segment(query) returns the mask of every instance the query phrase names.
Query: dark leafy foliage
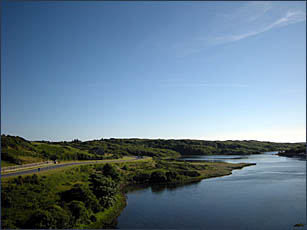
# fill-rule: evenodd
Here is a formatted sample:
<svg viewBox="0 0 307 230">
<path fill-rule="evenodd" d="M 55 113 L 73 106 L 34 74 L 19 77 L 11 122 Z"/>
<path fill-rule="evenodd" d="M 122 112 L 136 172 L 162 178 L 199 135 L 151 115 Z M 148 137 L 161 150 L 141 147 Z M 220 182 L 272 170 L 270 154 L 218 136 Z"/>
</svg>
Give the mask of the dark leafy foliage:
<svg viewBox="0 0 307 230">
<path fill-rule="evenodd" d="M 93 192 L 98 199 L 100 204 L 103 208 L 107 208 L 111 206 L 113 203 L 113 199 L 112 197 L 117 193 L 118 189 L 118 184 L 109 177 L 107 177 L 100 173 L 94 173 L 96 174 L 91 174 L 90 179 L 91 184 L 91 188 Z"/>
<path fill-rule="evenodd" d="M 292 157 L 304 157 L 305 159 L 306 155 L 306 143 L 301 143 L 301 145 L 296 146 L 289 148 L 284 151 L 280 151 L 279 154 L 279 155 L 283 156 Z"/>
<path fill-rule="evenodd" d="M 120 179 L 120 174 L 118 170 L 110 164 L 106 163 L 108 164 L 103 165 L 102 171 L 105 176 L 110 177 L 114 180 L 117 181 Z"/>
<path fill-rule="evenodd" d="M 75 200 L 76 201 L 80 201 L 84 203 L 86 207 L 96 212 L 102 209 L 96 197 L 89 188 L 89 187 L 83 184 L 75 184 L 72 189 L 68 190 L 65 191 L 60 194 L 62 202 L 70 202 Z"/>
<path fill-rule="evenodd" d="M 35 174 L 31 176 L 20 176 L 10 180 L 3 185 L 1 190 L 2 216 L 2 228 L 18 228 L 41 229 L 51 228 L 55 229 L 70 228 L 76 228 L 90 223 L 96 221 L 95 213 L 103 211 L 114 204 L 115 200 L 115 196 L 118 192 L 118 183 L 113 180 L 111 176 L 117 170 L 112 167 L 108 166 L 110 176 L 103 175 L 101 171 L 95 171 L 93 166 L 81 166 L 74 169 L 68 170 L 63 179 L 56 177 L 52 179 L 48 179 L 48 177 L 39 177 Z M 71 188 L 58 190 L 57 185 L 60 188 L 68 186 Z M 77 180 L 78 182 L 71 185 L 71 180 Z"/>
<path fill-rule="evenodd" d="M 73 218 L 73 222 L 75 222 L 77 224 L 83 224 L 89 223 L 90 216 L 90 212 L 88 210 L 85 206 L 85 205 L 82 201 L 74 200 L 69 203 L 68 204 L 69 210 L 71 211 Z"/>
</svg>

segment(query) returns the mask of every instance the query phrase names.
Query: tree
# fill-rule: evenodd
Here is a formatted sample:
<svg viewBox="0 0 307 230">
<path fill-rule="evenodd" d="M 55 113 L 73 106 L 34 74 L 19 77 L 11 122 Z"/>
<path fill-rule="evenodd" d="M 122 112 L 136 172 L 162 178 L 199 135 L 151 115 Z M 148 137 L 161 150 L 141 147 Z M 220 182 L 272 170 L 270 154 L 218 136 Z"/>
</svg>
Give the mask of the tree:
<svg viewBox="0 0 307 230">
<path fill-rule="evenodd" d="M 144 183 L 149 182 L 151 178 L 151 174 L 147 173 L 140 173 L 133 177 L 133 180 L 139 183 Z"/>
<path fill-rule="evenodd" d="M 57 160 L 57 156 L 55 155 L 51 155 L 50 158 L 50 160 L 54 161 Z"/>
<path fill-rule="evenodd" d="M 90 214 L 86 208 L 83 202 L 75 200 L 74 200 L 68 204 L 69 209 L 71 212 L 74 219 L 75 225 L 81 224 L 84 223 L 89 223 L 90 221 Z"/>
<path fill-rule="evenodd" d="M 104 148 L 100 147 L 94 147 L 90 149 L 89 152 L 95 154 L 100 155 L 104 155 L 105 153 Z"/>
<path fill-rule="evenodd" d="M 102 169 L 103 170 L 103 174 L 106 176 L 108 176 L 112 178 L 114 180 L 118 181 L 120 176 L 119 177 L 119 173 L 117 169 L 110 164 L 108 163 L 104 165 Z"/>
<path fill-rule="evenodd" d="M 52 228 L 56 228 L 55 220 L 50 212 L 49 212 L 45 210 L 38 209 L 32 214 L 26 224 L 26 228 L 35 229 L 41 229 Z"/>
<path fill-rule="evenodd" d="M 151 174 L 151 181 L 154 182 L 162 182 L 162 183 L 167 181 L 167 178 L 164 172 L 159 170 L 155 171 Z"/>
<path fill-rule="evenodd" d="M 71 142 L 76 143 L 80 143 L 82 142 L 78 139 L 75 139 Z"/>
<path fill-rule="evenodd" d="M 47 211 L 52 215 L 53 219 L 53 228 L 55 228 L 60 229 L 73 227 L 71 221 L 72 223 L 72 217 L 67 211 L 63 209 L 59 206 L 54 204 L 54 205 L 51 206 L 47 208 Z"/>
<path fill-rule="evenodd" d="M 110 177 L 106 177 L 99 173 L 95 173 L 97 174 L 91 174 L 90 178 L 91 184 L 91 188 L 94 194 L 99 200 L 100 205 L 104 208 L 108 208 L 109 207 L 113 204 L 114 196 L 117 192 L 118 188 L 116 182 L 111 179 Z"/>
<path fill-rule="evenodd" d="M 75 184 L 72 189 L 65 191 L 60 194 L 61 198 L 61 200 L 68 203 L 74 200 L 78 201 L 82 201 L 86 206 L 88 208 L 95 212 L 99 211 L 101 209 L 101 205 L 100 207 L 99 202 L 96 197 L 93 193 L 89 188 L 88 186 L 81 184 Z"/>
</svg>

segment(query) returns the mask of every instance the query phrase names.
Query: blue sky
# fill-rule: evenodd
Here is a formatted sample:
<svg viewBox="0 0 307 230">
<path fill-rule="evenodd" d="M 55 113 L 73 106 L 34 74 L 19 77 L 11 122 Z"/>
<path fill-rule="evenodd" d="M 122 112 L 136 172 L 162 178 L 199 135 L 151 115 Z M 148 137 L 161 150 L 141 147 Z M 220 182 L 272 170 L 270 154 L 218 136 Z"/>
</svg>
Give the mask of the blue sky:
<svg viewBox="0 0 307 230">
<path fill-rule="evenodd" d="M 182 138 L 216 140 L 246 140 L 250 139 L 289 142 L 306 141 L 306 2 L 31 2 L 15 2 L 3 1 L 2 6 L 1 56 L 2 66 L 1 125 L 3 134 L 18 135 L 30 140 L 71 140 L 75 138 L 84 140 L 114 137 L 165 138 Z"/>
</svg>

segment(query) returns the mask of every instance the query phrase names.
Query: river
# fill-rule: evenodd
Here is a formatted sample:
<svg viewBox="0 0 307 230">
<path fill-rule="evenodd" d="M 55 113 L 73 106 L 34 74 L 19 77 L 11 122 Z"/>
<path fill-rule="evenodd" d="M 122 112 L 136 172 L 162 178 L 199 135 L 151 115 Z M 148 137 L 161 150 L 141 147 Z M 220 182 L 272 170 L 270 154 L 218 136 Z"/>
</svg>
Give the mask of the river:
<svg viewBox="0 0 307 230">
<path fill-rule="evenodd" d="M 206 179 L 199 182 L 180 186 L 165 186 L 158 185 L 134 190 L 127 193 L 127 205 L 117 220 L 117 228 L 125 229 L 158 229 L 165 228 L 190 229 L 194 228 L 226 230 L 265 229 L 307 229 L 294 227 L 298 223 L 306 223 L 306 161 L 298 159 L 277 156 L 274 152 L 255 155 L 241 156 L 191 156 L 184 158 L 189 160 L 221 161 L 233 163 L 256 163 L 256 165 L 233 171 L 232 175 L 216 178 Z"/>
</svg>

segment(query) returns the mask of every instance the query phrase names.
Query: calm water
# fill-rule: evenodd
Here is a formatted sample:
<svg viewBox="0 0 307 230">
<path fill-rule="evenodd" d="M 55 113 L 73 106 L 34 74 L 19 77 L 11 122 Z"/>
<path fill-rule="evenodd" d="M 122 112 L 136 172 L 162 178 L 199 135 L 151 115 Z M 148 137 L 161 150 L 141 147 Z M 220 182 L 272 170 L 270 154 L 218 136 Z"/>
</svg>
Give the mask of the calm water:
<svg viewBox="0 0 307 230">
<path fill-rule="evenodd" d="M 243 156 L 201 156 L 189 157 L 185 159 L 191 159 L 215 161 L 222 161 L 234 163 L 245 162 L 253 162 L 258 164 L 239 170 L 234 170 L 232 175 L 204 180 L 200 182 L 177 187 L 171 186 L 156 186 L 139 189 L 128 193 L 128 203 L 118 219 L 117 228 L 156 228 L 180 228 L 189 229 L 193 228 L 212 229 L 258 229 L 303 229 L 292 226 L 298 223 L 306 223 L 306 161 L 278 156 L 271 153 L 259 154 L 261 155 Z"/>
</svg>

